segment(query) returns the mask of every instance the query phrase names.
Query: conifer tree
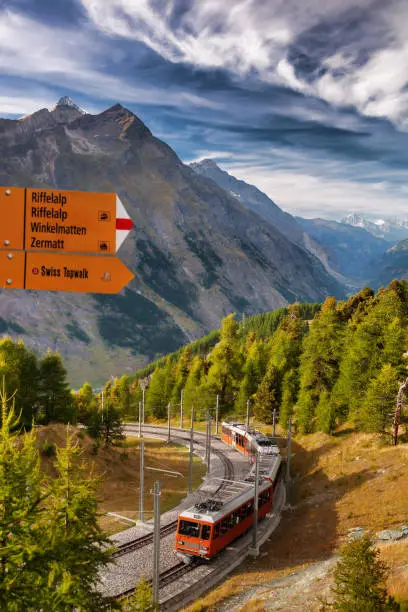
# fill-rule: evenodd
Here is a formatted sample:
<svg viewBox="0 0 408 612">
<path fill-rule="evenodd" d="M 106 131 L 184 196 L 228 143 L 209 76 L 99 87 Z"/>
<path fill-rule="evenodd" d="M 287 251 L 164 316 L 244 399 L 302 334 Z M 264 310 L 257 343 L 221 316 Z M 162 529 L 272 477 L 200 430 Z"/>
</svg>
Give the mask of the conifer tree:
<svg viewBox="0 0 408 612">
<path fill-rule="evenodd" d="M 204 370 L 203 362 L 199 356 L 193 358 L 188 376 L 186 380 L 184 391 L 184 403 L 186 415 L 190 415 L 193 407 L 198 415 L 204 396 L 203 390 L 200 386 L 202 381 L 202 377 Z"/>
<path fill-rule="evenodd" d="M 256 394 L 254 410 L 256 418 L 266 423 L 271 423 L 273 420 L 273 410 L 279 411 L 281 388 L 280 390 L 281 379 L 279 371 L 273 363 L 270 363 L 266 373 L 259 386 Z"/>
<path fill-rule="evenodd" d="M 211 354 L 211 363 L 206 381 L 207 393 L 211 404 L 215 406 L 215 398 L 217 394 L 219 395 L 220 407 L 220 414 L 224 414 L 233 408 L 236 395 L 241 377 L 242 359 L 241 353 L 239 349 L 239 326 L 238 322 L 234 320 L 234 315 L 230 314 L 222 320 L 221 337 L 220 342 L 216 345 Z"/>
<path fill-rule="evenodd" d="M 289 418 L 293 415 L 295 406 L 297 399 L 299 387 L 299 374 L 297 369 L 293 368 L 285 373 L 281 384 L 282 396 L 279 414 L 279 422 L 286 431 L 289 423 Z"/>
<path fill-rule="evenodd" d="M 364 312 L 357 311 L 349 322 L 339 376 L 332 395 L 334 401 L 346 416 L 357 422 L 361 422 L 361 410 L 370 381 L 377 377 L 382 367 L 388 363 L 396 368 L 399 376 L 403 374 L 404 369 L 403 354 L 406 349 L 407 343 L 405 330 L 407 321 L 406 304 L 402 299 L 399 289 L 400 282 L 380 291 L 376 296 L 365 303 Z"/>
<path fill-rule="evenodd" d="M 88 422 L 92 412 L 97 409 L 97 400 L 93 392 L 92 386 L 86 381 L 75 396 L 74 399 L 77 417 L 79 422 L 86 425 Z"/>
<path fill-rule="evenodd" d="M 170 358 L 167 358 L 164 366 L 155 370 L 149 385 L 146 402 L 146 407 L 150 414 L 159 419 L 166 418 L 167 416 L 167 407 L 170 400 L 174 382 L 173 364 Z"/>
<path fill-rule="evenodd" d="M 266 365 L 266 349 L 265 344 L 261 341 L 252 340 L 252 343 L 246 343 L 247 358 L 246 359 L 243 368 L 243 377 L 240 383 L 239 391 L 235 406 L 237 413 L 242 414 L 246 409 L 246 404 L 248 399 L 252 399 L 265 373 Z"/>
<path fill-rule="evenodd" d="M 42 603 L 44 609 L 67 611 L 77 610 L 81 611 L 110 609 L 111 602 L 101 595 L 98 586 L 100 570 L 111 561 L 111 550 L 107 547 L 109 541 L 98 525 L 97 500 L 96 494 L 98 481 L 81 460 L 81 451 L 67 431 L 66 448 L 57 448 L 57 455 L 55 465 L 57 476 L 50 485 L 50 493 L 46 501 L 48 527 L 44 544 L 49 552 L 49 571 L 47 583 L 48 589 L 44 594 L 44 599 Z"/>
<path fill-rule="evenodd" d="M 344 325 L 340 320 L 336 311 L 336 303 L 334 298 L 327 298 L 321 310 L 315 317 L 311 324 L 309 333 L 305 338 L 303 344 L 303 350 L 300 360 L 300 386 L 297 404 L 295 410 L 297 425 L 302 433 L 308 433 L 313 430 L 315 413 L 320 399 L 320 394 L 325 390 L 330 392 L 338 376 L 340 358 L 343 344 L 344 330 Z"/>
<path fill-rule="evenodd" d="M 131 411 L 131 392 L 130 388 L 131 382 L 130 377 L 124 375 L 120 378 L 118 387 L 119 397 L 119 406 L 123 415 L 130 415 Z"/>
<path fill-rule="evenodd" d="M 47 423 L 54 421 L 66 423 L 75 421 L 74 401 L 71 394 L 67 380 L 67 374 L 59 354 L 48 352 L 44 358 L 40 361 L 39 368 L 39 400 L 43 423 Z"/>
<path fill-rule="evenodd" d="M 0 430 L 0 610 L 31 610 L 36 601 L 36 591 L 42 583 L 47 573 L 47 560 L 43 544 L 44 528 L 41 504 L 43 500 L 38 452 L 35 446 L 34 432 L 22 436 L 21 442 L 17 444 L 17 433 L 11 433 L 16 427 L 17 421 L 3 380 L 3 388 L 1 394 L 1 408 L 2 416 Z"/>
<path fill-rule="evenodd" d="M 99 411 L 98 413 L 101 419 L 100 430 L 100 436 L 104 443 L 105 447 L 113 446 L 119 444 L 124 439 L 123 428 L 122 414 L 121 410 L 115 407 L 112 401 L 110 399 L 105 403 L 103 415 Z"/>
<path fill-rule="evenodd" d="M 369 385 L 364 399 L 362 408 L 359 414 L 359 424 L 364 430 L 369 431 L 384 433 L 391 424 L 397 395 L 399 386 L 396 369 L 389 364 L 383 366 L 377 377 L 372 380 Z"/>
<path fill-rule="evenodd" d="M 344 546 L 341 552 L 340 559 L 334 571 L 334 577 L 335 585 L 332 589 L 335 599 L 330 608 L 343 612 L 368 612 L 395 611 L 399 610 L 399 606 L 392 598 L 388 596 L 385 587 L 385 582 L 387 575 L 387 567 L 379 558 L 379 553 L 368 534 L 362 537 L 351 541 Z"/>
<path fill-rule="evenodd" d="M 191 362 L 191 350 L 189 346 L 186 346 L 182 352 L 179 358 L 175 367 L 174 383 L 171 395 L 171 404 L 175 405 L 180 403 L 181 391 L 184 389 L 188 375 Z"/>
</svg>

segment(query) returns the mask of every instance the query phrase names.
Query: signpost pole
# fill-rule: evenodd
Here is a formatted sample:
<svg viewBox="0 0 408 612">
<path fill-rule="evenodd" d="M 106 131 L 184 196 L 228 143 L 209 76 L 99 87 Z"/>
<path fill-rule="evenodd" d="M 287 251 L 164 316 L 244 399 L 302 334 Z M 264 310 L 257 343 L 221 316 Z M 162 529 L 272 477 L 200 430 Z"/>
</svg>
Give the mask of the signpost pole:
<svg viewBox="0 0 408 612">
<path fill-rule="evenodd" d="M 160 481 L 156 481 L 154 484 L 154 521 L 153 544 L 153 596 L 153 604 L 158 607 L 159 601 L 159 586 L 160 564 L 160 500 L 161 492 Z"/>
<path fill-rule="evenodd" d="M 143 522 L 144 520 L 144 441 L 145 440 L 141 439 L 140 444 L 140 485 L 139 508 L 139 520 Z"/>
</svg>

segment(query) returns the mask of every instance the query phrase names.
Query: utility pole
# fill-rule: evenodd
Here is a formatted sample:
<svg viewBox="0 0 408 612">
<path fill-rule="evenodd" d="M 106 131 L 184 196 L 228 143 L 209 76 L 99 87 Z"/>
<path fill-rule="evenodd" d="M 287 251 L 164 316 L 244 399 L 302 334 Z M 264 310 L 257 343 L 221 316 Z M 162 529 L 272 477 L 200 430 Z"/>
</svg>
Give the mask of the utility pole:
<svg viewBox="0 0 408 612">
<path fill-rule="evenodd" d="M 160 481 L 156 481 L 154 484 L 154 521 L 153 544 L 153 604 L 158 607 L 159 601 L 159 586 L 160 564 L 160 502 L 161 492 Z"/>
<path fill-rule="evenodd" d="M 219 394 L 217 394 L 216 399 L 216 435 L 218 435 L 218 431 L 219 415 Z"/>
<path fill-rule="evenodd" d="M 144 425 L 145 421 L 145 390 L 148 385 L 148 383 L 149 379 L 147 377 L 139 381 L 140 386 L 142 390 L 142 422 Z"/>
<path fill-rule="evenodd" d="M 192 491 L 193 469 L 193 456 L 194 434 L 194 407 L 192 407 L 191 416 L 190 442 L 189 468 L 189 493 L 193 492 Z"/>
<path fill-rule="evenodd" d="M 211 473 L 210 472 L 211 449 L 211 417 L 209 413 L 208 415 L 207 428 L 207 474 Z"/>
<path fill-rule="evenodd" d="M 291 435 L 292 419 L 290 416 L 289 421 L 288 431 L 287 444 L 287 455 L 286 476 L 286 482 L 290 482 L 290 467 L 291 447 Z"/>
<path fill-rule="evenodd" d="M 142 404 L 140 400 L 139 402 L 139 438 L 141 438 L 143 437 L 142 430 L 142 424 L 141 420 L 142 416 Z"/>
<path fill-rule="evenodd" d="M 246 422 L 246 426 L 248 432 L 249 430 L 249 423 L 250 405 L 250 399 L 248 399 L 247 401 L 247 405 Z"/>
<path fill-rule="evenodd" d="M 255 479 L 254 502 L 254 513 L 253 532 L 253 536 L 252 547 L 254 556 L 258 556 L 259 553 L 258 548 L 258 508 L 259 486 L 259 455 L 256 451 L 255 458 Z"/>
<path fill-rule="evenodd" d="M 274 408 L 273 413 L 273 437 L 277 436 L 276 435 L 276 408 Z"/>
<path fill-rule="evenodd" d="M 145 440 L 141 439 L 140 444 L 140 485 L 139 508 L 139 520 L 143 522 L 144 520 L 144 441 Z"/>
<path fill-rule="evenodd" d="M 167 443 L 170 444 L 171 440 L 171 405 L 169 402 L 167 409 L 168 407 L 168 436 Z"/>
<path fill-rule="evenodd" d="M 394 414 L 393 423 L 393 444 L 396 445 L 398 444 L 398 433 L 401 417 L 403 398 L 404 394 L 408 388 L 408 377 L 400 386 L 397 396 L 396 409 Z"/>
<path fill-rule="evenodd" d="M 180 428 L 183 429 L 183 400 L 184 390 L 181 390 L 180 397 Z"/>
</svg>

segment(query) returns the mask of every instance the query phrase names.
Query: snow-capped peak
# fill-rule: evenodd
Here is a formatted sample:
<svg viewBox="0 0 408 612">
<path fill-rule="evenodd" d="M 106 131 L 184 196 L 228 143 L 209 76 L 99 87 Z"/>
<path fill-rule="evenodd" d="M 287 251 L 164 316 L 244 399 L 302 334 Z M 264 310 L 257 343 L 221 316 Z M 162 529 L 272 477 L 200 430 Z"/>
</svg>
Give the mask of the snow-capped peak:
<svg viewBox="0 0 408 612">
<path fill-rule="evenodd" d="M 379 220 L 375 220 L 374 223 L 375 225 L 380 226 L 386 225 L 386 221 L 382 219 L 377 219 Z"/>
<path fill-rule="evenodd" d="M 73 102 L 71 98 L 67 96 L 62 96 L 58 101 L 56 105 L 53 110 L 55 110 L 59 108 L 71 108 L 76 110 L 85 115 L 85 111 L 76 104 Z"/>
</svg>

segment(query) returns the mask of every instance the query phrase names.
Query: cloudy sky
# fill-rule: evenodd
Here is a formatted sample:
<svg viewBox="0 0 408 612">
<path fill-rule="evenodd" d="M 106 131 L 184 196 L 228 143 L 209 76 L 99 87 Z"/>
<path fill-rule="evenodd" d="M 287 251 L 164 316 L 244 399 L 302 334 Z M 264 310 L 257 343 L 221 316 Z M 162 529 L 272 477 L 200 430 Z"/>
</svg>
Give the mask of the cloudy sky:
<svg viewBox="0 0 408 612">
<path fill-rule="evenodd" d="M 96 113 L 118 101 L 137 114 L 156 135 L 171 145 L 185 162 L 210 157 L 236 176 L 257 185 L 287 211 L 307 217 L 319 216 L 339 220 L 346 212 L 363 212 L 378 216 L 408 216 L 408 4 L 407 0 L 182 0 L 2 0 L 0 11 L 0 116 L 14 118 L 54 104 L 60 96 L 67 95 L 89 112 Z"/>
</svg>

